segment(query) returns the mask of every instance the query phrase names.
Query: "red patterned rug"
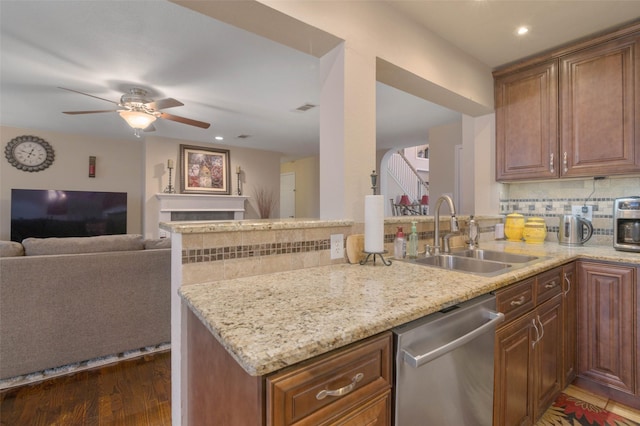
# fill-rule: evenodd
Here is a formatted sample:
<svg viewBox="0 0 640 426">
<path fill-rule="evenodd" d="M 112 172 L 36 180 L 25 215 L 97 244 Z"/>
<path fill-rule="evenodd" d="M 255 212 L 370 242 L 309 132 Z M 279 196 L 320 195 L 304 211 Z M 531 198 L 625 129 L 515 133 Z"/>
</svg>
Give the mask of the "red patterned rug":
<svg viewBox="0 0 640 426">
<path fill-rule="evenodd" d="M 536 425 L 537 426 L 636 426 L 640 425 L 635 422 L 584 401 L 574 398 L 563 393 L 561 393 L 554 403 L 552 407 L 548 409 Z"/>
</svg>

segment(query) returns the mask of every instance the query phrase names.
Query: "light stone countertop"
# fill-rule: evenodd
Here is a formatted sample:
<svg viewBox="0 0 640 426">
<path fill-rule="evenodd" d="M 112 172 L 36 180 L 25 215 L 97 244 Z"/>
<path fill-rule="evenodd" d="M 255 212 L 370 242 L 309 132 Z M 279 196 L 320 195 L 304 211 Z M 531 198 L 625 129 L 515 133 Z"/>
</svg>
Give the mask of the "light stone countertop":
<svg viewBox="0 0 640 426">
<path fill-rule="evenodd" d="M 616 251 L 610 246 L 565 247 L 552 242 L 538 245 L 500 241 L 483 243 L 481 248 L 536 255 L 545 259 L 530 266 L 490 278 L 471 274 L 455 272 L 396 261 L 387 267 L 380 263 L 363 265 L 342 264 L 318 267 L 181 287 L 180 294 L 189 307 L 248 374 L 255 376 L 264 375 L 392 328 L 437 311 L 445 307 L 470 299 L 579 258 L 636 264 L 640 265 L 640 253 Z"/>
<path fill-rule="evenodd" d="M 302 229 L 345 226 L 352 226 L 354 222 L 351 220 L 328 220 L 287 218 L 285 219 L 259 219 L 203 221 L 186 221 L 160 222 L 159 227 L 164 230 L 185 234 L 238 231 L 276 230 L 287 229 Z"/>
</svg>

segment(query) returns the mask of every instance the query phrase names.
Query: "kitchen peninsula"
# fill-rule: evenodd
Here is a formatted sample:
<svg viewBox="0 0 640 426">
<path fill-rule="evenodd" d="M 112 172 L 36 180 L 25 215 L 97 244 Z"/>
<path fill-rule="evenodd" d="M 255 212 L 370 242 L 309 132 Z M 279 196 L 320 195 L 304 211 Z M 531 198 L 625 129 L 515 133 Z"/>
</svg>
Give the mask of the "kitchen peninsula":
<svg viewBox="0 0 640 426">
<path fill-rule="evenodd" d="M 263 425 L 266 402 L 264 378 L 295 365 L 306 365 L 315 357 L 375 336 L 382 336 L 392 328 L 449 306 L 501 288 L 578 259 L 584 259 L 640 265 L 639 254 L 614 251 L 610 246 L 565 247 L 549 242 L 542 245 L 529 245 L 522 243 L 484 241 L 482 248 L 539 256 L 541 261 L 530 266 L 490 278 L 481 276 L 424 267 L 405 262 L 394 262 L 389 268 L 380 264 L 353 265 L 342 262 L 286 271 L 180 286 L 180 316 L 184 320 L 178 335 L 182 345 L 177 368 L 181 368 L 182 421 L 190 425 L 195 411 L 201 412 L 203 407 L 188 408 L 189 401 L 207 388 L 192 389 L 188 382 L 196 376 L 206 382 L 207 370 L 195 371 L 186 364 L 194 363 L 223 370 L 229 374 L 208 378 L 218 388 L 222 396 L 242 391 L 238 382 L 225 382 L 232 377 L 254 385 L 246 408 L 233 406 L 229 413 L 217 413 L 226 416 L 239 413 L 254 415 Z M 202 239 L 215 230 L 202 224 L 178 225 L 169 223 L 163 225 L 177 241 L 196 233 Z M 190 351 L 190 332 L 198 330 L 196 344 L 217 352 L 220 356 Z M 178 261 L 180 267 L 172 272 L 174 279 L 182 280 L 181 266 L 184 262 L 185 250 L 173 251 L 173 267 Z M 211 410 L 216 410 L 215 396 L 204 395 Z M 341 222 L 322 225 L 350 228 L 350 224 Z M 312 224 L 299 222 L 297 226 L 314 229 Z M 226 363 L 222 366 L 208 363 L 207 359 Z M 389 391 L 381 389 L 376 395 L 384 395 Z M 213 277 L 217 268 L 211 267 L 209 272 Z M 316 233 L 323 226 L 316 224 Z M 225 406 L 218 404 L 218 411 Z"/>
</svg>

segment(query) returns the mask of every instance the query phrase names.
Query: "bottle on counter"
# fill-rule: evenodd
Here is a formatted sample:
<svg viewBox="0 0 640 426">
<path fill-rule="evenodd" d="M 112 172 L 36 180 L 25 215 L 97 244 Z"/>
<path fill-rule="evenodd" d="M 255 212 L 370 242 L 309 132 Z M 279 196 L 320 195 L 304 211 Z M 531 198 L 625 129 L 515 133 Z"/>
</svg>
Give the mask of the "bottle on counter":
<svg viewBox="0 0 640 426">
<path fill-rule="evenodd" d="M 394 243 L 394 256 L 396 259 L 400 259 L 404 258 L 405 251 L 406 245 L 402 227 L 398 227 L 397 230 L 396 237 Z"/>
<path fill-rule="evenodd" d="M 413 259 L 417 258 L 418 236 L 417 234 L 416 221 L 412 221 L 412 225 L 411 232 L 408 238 L 407 249 L 407 257 Z"/>
<path fill-rule="evenodd" d="M 478 225 L 472 214 L 470 217 L 468 234 L 468 249 L 475 249 L 478 244 L 479 232 Z"/>
</svg>

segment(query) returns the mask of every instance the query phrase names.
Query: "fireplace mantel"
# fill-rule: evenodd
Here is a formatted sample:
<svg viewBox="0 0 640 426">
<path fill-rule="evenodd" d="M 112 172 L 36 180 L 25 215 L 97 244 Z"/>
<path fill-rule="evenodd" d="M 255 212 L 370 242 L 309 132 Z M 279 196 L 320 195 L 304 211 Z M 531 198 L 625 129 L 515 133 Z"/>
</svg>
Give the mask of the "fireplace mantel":
<svg viewBox="0 0 640 426">
<path fill-rule="evenodd" d="M 187 194 L 156 193 L 156 198 L 158 201 L 158 216 L 159 222 L 184 221 L 213 220 L 244 220 L 245 202 L 249 197 L 245 196 L 225 195 Z"/>
</svg>

